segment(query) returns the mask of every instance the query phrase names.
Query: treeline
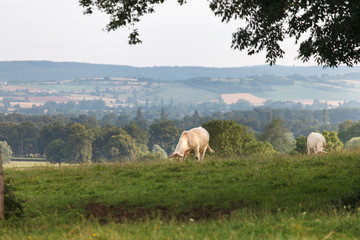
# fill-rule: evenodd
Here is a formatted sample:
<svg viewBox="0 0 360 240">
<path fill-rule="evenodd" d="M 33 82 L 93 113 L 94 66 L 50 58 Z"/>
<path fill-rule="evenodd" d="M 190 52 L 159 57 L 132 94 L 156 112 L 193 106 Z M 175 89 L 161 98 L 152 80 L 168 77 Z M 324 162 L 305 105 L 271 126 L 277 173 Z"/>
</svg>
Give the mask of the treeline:
<svg viewBox="0 0 360 240">
<path fill-rule="evenodd" d="M 258 153 L 269 153 L 280 152 L 289 153 L 304 152 L 306 148 L 306 136 L 313 131 L 318 131 L 324 134 L 329 142 L 328 150 L 340 149 L 353 138 L 360 137 L 360 121 L 347 120 L 336 124 L 330 122 L 330 118 L 341 115 L 346 118 L 346 112 L 336 113 L 331 110 L 315 111 L 297 111 L 286 109 L 281 110 L 263 109 L 258 109 L 251 111 L 235 111 L 224 113 L 217 113 L 210 116 L 201 116 L 197 110 L 191 115 L 178 119 L 169 120 L 164 108 L 155 120 L 150 122 L 146 119 L 142 109 L 138 108 L 133 118 L 126 114 L 118 115 L 113 113 L 105 115 L 102 119 L 97 119 L 93 116 L 86 115 L 72 116 L 59 115 L 51 116 L 46 115 L 28 116 L 21 114 L 0 115 L 0 140 L 7 143 L 15 156 L 45 156 L 51 162 L 59 163 L 64 162 L 75 163 L 113 161 L 120 161 L 145 158 L 166 158 L 174 149 L 182 131 L 199 126 L 205 127 L 210 132 L 212 148 L 220 155 L 232 155 L 243 156 Z M 360 109 L 349 109 L 352 114 L 355 110 L 360 115 Z"/>
<path fill-rule="evenodd" d="M 263 130 L 265 124 L 277 117 L 284 119 L 286 125 L 297 136 L 321 125 L 335 125 L 346 120 L 350 120 L 357 121 L 360 117 L 360 107 L 358 102 L 354 101 L 345 102 L 340 107 L 334 108 L 330 108 L 326 102 L 321 102 L 315 99 L 312 105 L 305 105 L 288 101 L 268 101 L 262 106 L 254 108 L 249 102 L 242 100 L 232 104 L 206 102 L 198 104 L 189 104 L 173 103 L 171 100 L 168 104 L 161 98 L 158 105 L 152 105 L 147 101 L 143 104 L 135 106 L 119 106 L 115 108 L 107 107 L 103 100 L 82 100 L 78 102 L 71 102 L 64 103 L 48 102 L 42 106 L 34 106 L 31 108 L 20 108 L 20 106 L 15 106 L 15 114 L 34 116 L 44 115 L 48 116 L 66 118 L 65 116 L 73 116 L 86 115 L 95 118 L 99 125 L 108 123 L 118 126 L 123 126 L 131 121 L 138 113 L 138 109 L 141 109 L 143 117 L 149 122 L 152 122 L 160 116 L 163 109 L 168 119 L 173 120 L 177 127 L 186 129 L 190 126 L 194 126 L 190 120 L 196 123 L 207 121 L 211 119 L 232 119 L 239 123 L 247 126 L 256 132 Z M 0 120 L 5 118 L 1 116 L 15 116 L 8 112 L 0 107 L 0 111 L 5 113 L 0 115 Z M 5 109 L 9 105 L 4 101 Z"/>
<path fill-rule="evenodd" d="M 133 121 L 141 121 L 140 125 L 144 129 L 158 119 L 167 119 L 172 121 L 177 128 L 182 129 L 187 129 L 198 126 L 205 122 L 215 119 L 224 120 L 232 120 L 247 127 L 256 133 L 263 131 L 265 126 L 277 118 L 282 119 L 286 128 L 293 132 L 296 137 L 315 130 L 332 130 L 337 131 L 339 124 L 347 120 L 351 120 L 355 122 L 360 119 L 360 108 L 341 108 L 316 110 L 300 109 L 285 109 L 257 108 L 245 111 L 233 110 L 225 111 L 215 105 L 217 104 L 205 103 L 202 105 L 214 109 L 210 112 L 194 109 L 195 106 L 187 105 L 180 106 L 168 105 L 164 107 L 157 107 L 153 106 L 147 107 L 130 108 L 119 111 L 89 111 L 85 114 L 78 113 L 58 114 L 27 115 L 19 113 L 4 114 L 0 114 L 0 123 L 9 122 L 20 124 L 24 122 L 31 122 L 38 127 L 41 128 L 48 123 L 57 121 L 66 124 L 73 122 L 91 126 L 92 127 L 109 125 L 123 127 Z M 101 105 L 101 102 L 94 100 L 93 105 Z M 79 107 L 83 108 L 87 104 L 79 103 Z M 63 106 L 69 108 L 76 103 Z"/>
<path fill-rule="evenodd" d="M 74 120 L 82 121 L 83 123 L 72 121 L 67 124 L 62 123 L 56 120 L 48 122 L 42 127 L 37 126 L 34 122 L 26 121 L 20 123 L 10 122 L 0 122 L 0 138 L 1 142 L 5 142 L 16 156 L 45 156 L 48 161 L 52 163 L 78 163 L 101 162 L 128 161 L 146 159 L 156 159 L 167 158 L 169 154 L 173 151 L 177 143 L 182 130 L 176 127 L 173 121 L 164 118 L 158 119 L 148 126 L 146 120 L 141 117 L 134 119 L 123 127 L 114 126 L 109 124 L 104 126 L 94 125 L 91 117 L 79 116 L 79 118 Z M 257 140 L 252 132 L 248 130 L 245 126 L 237 124 L 233 121 L 214 120 L 201 124 L 207 128 L 213 139 L 212 143 L 218 154 L 224 156 L 233 155 L 244 156 L 256 153 L 274 153 L 273 147 L 269 142 Z"/>
</svg>

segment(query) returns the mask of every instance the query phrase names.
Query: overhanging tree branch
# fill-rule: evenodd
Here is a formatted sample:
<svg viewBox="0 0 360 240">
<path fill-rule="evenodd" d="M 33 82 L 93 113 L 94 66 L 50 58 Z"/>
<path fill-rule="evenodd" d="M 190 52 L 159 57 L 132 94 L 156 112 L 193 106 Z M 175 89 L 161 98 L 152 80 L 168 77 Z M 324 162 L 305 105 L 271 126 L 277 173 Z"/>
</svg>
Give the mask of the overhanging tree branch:
<svg viewBox="0 0 360 240">
<path fill-rule="evenodd" d="M 294 37 L 299 46 L 298 51 L 298 58 L 305 62 L 313 58 L 320 65 L 327 67 L 334 67 L 344 64 L 351 66 L 360 62 L 360 1 L 321 0 L 317 1 L 307 0 L 281 0 L 277 1 L 261 0 L 208 0 L 210 9 L 226 23 L 238 19 L 245 20 L 245 26 L 239 28 L 234 32 L 231 47 L 236 50 L 247 50 L 250 55 L 266 50 L 266 60 L 270 65 L 275 64 L 278 58 L 282 58 L 285 53 L 280 44 L 284 39 Z M 129 36 L 129 44 L 137 44 L 141 43 L 136 25 L 144 14 L 154 13 L 154 5 L 164 4 L 165 0 L 79 0 L 81 6 L 85 8 L 84 14 L 93 14 L 94 7 L 110 16 L 110 21 L 105 28 L 110 31 L 123 27 L 130 27 L 132 31 Z M 184 4 L 186 0 L 178 0 L 180 5 Z M 300 39 L 305 33 L 307 37 L 304 41 Z"/>
</svg>

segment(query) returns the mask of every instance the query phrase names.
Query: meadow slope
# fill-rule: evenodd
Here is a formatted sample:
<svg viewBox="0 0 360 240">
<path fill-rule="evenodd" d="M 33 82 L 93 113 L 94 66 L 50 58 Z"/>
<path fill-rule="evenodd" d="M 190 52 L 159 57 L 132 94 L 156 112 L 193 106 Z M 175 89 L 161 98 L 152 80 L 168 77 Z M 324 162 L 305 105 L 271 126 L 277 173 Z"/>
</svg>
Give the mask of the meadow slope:
<svg viewBox="0 0 360 240">
<path fill-rule="evenodd" d="M 24 216 L 20 219 L 11 219 L 0 223 L 0 239 L 260 239 L 357 239 L 360 235 L 360 154 L 330 154 L 319 157 L 295 156 L 282 156 L 226 159 L 207 158 L 203 164 L 190 159 L 182 163 L 164 161 L 85 165 L 70 167 L 39 167 L 22 170 L 7 168 L 4 173 L 5 177 L 16 189 L 17 197 L 24 200 Z"/>
</svg>

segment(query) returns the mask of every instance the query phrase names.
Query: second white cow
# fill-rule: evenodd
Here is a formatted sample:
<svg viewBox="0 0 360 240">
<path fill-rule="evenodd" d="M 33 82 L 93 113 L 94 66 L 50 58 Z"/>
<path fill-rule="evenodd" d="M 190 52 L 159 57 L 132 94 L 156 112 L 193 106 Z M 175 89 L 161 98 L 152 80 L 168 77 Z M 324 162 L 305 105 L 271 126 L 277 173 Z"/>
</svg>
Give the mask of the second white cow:
<svg viewBox="0 0 360 240">
<path fill-rule="evenodd" d="M 206 129 L 205 129 L 201 127 L 197 127 L 192 129 L 188 131 L 184 131 L 181 135 L 178 143 L 175 150 L 170 156 L 170 158 L 179 158 L 184 160 L 184 159 L 192 153 L 196 154 L 195 155 L 195 158 L 199 161 L 203 161 L 207 148 L 211 153 L 215 152 L 210 148 L 209 143 L 209 134 Z"/>
<path fill-rule="evenodd" d="M 313 132 L 309 134 L 307 138 L 307 149 L 309 157 L 311 154 L 311 150 L 313 150 L 314 154 L 315 155 L 317 155 L 319 153 L 327 153 L 324 151 L 326 146 L 326 141 L 324 137 L 324 136 L 319 133 L 318 133 Z"/>
</svg>

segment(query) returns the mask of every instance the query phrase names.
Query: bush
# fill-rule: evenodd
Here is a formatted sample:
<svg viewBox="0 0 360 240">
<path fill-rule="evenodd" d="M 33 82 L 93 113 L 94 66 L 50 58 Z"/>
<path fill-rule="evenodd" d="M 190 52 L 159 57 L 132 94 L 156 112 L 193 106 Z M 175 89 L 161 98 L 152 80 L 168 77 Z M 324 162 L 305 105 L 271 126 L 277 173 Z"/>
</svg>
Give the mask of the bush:
<svg viewBox="0 0 360 240">
<path fill-rule="evenodd" d="M 159 158 L 162 159 L 167 159 L 168 157 L 168 156 L 164 149 L 162 149 L 159 145 L 155 144 L 153 147 L 152 152 L 151 150 L 151 154 L 155 154 L 159 155 Z"/>
<path fill-rule="evenodd" d="M 360 149 L 360 137 L 354 137 L 352 138 L 348 141 L 346 142 L 345 147 L 348 150 L 356 150 Z"/>
<path fill-rule="evenodd" d="M 143 152 L 139 153 L 137 157 L 137 161 L 143 162 L 152 161 L 156 161 L 161 160 L 168 159 L 168 155 L 167 154 L 159 145 L 155 144 L 150 154 L 150 152 L 145 153 Z"/>
<path fill-rule="evenodd" d="M 0 141 L 1 153 L 1 155 L 3 163 L 9 162 L 10 160 L 10 158 L 13 153 L 10 147 L 6 141 Z"/>
<path fill-rule="evenodd" d="M 213 121 L 205 122 L 202 126 L 210 133 L 210 141 L 209 145 L 213 148 L 216 154 L 220 156 L 246 156 L 256 154 L 274 153 L 273 147 L 269 142 L 265 142 L 257 141 L 254 136 L 252 132 L 248 130 L 244 125 L 238 124 L 234 121 L 227 120 L 223 121 L 219 120 L 211 120 Z"/>
<path fill-rule="evenodd" d="M 23 201 L 21 200 L 16 199 L 16 197 L 14 193 L 15 189 L 11 184 L 11 179 L 6 179 L 8 180 L 5 180 L 4 190 L 5 194 L 5 217 L 6 219 L 16 217 L 21 217 L 23 214 L 23 207 L 22 205 Z"/>
<path fill-rule="evenodd" d="M 344 145 L 338 137 L 337 134 L 337 132 L 332 131 L 328 131 L 324 130 L 323 129 L 322 134 L 326 140 L 326 151 L 331 152 L 335 152 L 340 151 L 343 149 Z"/>
<path fill-rule="evenodd" d="M 296 142 L 295 149 L 294 149 L 297 153 L 306 154 L 307 152 L 307 138 L 305 136 L 301 135 L 300 136 L 296 138 Z"/>
</svg>

